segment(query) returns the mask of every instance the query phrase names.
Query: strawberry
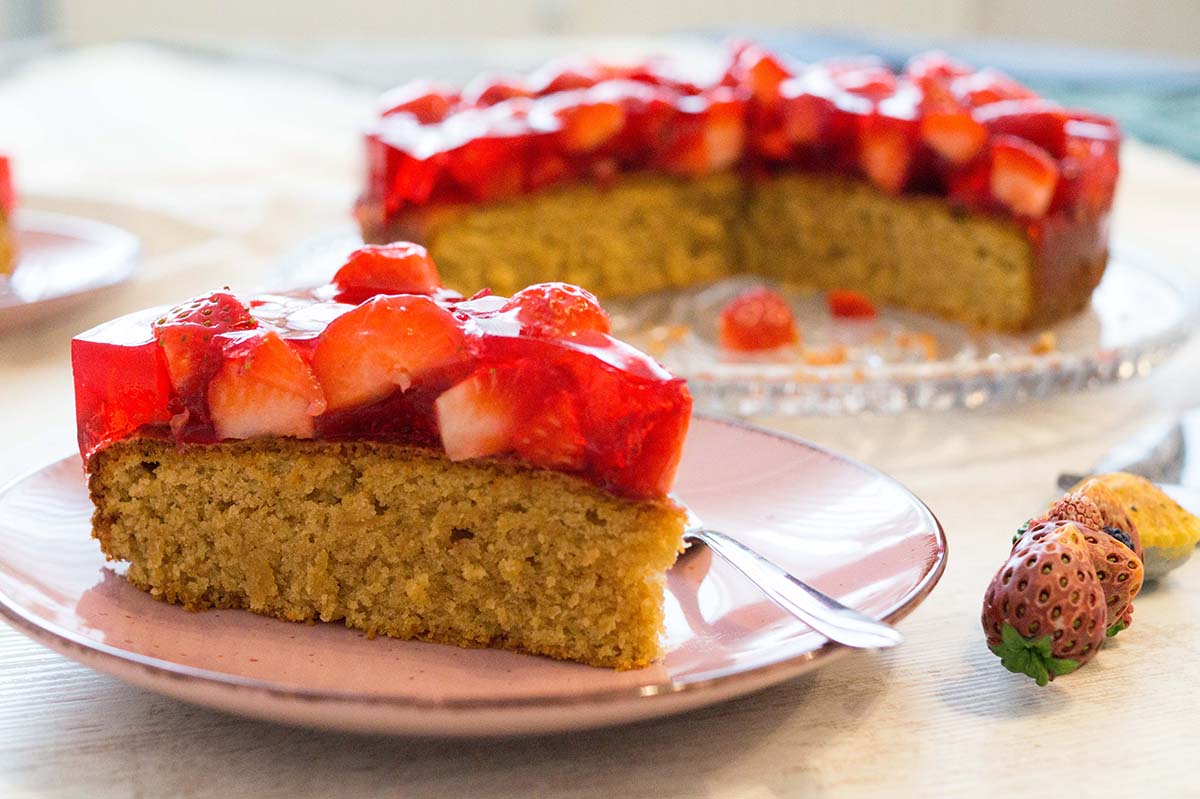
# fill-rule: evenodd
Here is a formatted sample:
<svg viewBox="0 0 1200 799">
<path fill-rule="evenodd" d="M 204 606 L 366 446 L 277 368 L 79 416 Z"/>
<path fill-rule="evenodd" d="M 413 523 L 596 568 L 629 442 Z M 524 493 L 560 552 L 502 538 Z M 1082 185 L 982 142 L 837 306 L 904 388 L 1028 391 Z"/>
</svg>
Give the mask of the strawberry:
<svg viewBox="0 0 1200 799">
<path fill-rule="evenodd" d="M 1106 622 L 1106 635 L 1110 638 L 1130 626 L 1132 618 L 1133 600 L 1140 591 L 1144 580 L 1144 569 L 1142 563 L 1129 546 L 1107 531 L 1089 530 L 1083 530 L 1085 539 L 1088 543 L 1094 569 L 1104 591 L 1107 611 Z"/>
<path fill-rule="evenodd" d="M 482 75 L 468 83 L 462 91 L 462 101 L 464 105 L 475 107 L 488 107 L 504 101 L 518 97 L 529 97 L 531 94 L 519 77 Z"/>
<path fill-rule="evenodd" d="M 381 115 L 386 116 L 403 113 L 411 114 L 422 124 L 431 124 L 443 121 L 450 113 L 458 101 L 458 95 L 448 88 L 431 82 L 414 82 L 397 88 L 383 95 L 380 102 L 382 108 Z"/>
<path fill-rule="evenodd" d="M 1000 101 L 1036 97 L 1035 93 L 1002 73 L 989 69 L 982 70 L 955 78 L 951 84 L 951 89 L 955 96 L 972 108 L 976 108 Z"/>
<path fill-rule="evenodd" d="M 918 125 L 915 119 L 906 119 L 877 112 L 859 117 L 858 138 L 860 167 L 876 186 L 889 194 L 898 194 L 905 188 L 911 176 L 916 153 Z"/>
<path fill-rule="evenodd" d="M 580 471 L 586 467 L 586 443 L 581 430 L 579 414 L 574 397 L 566 391 L 560 391 L 550 395 L 536 412 L 523 419 L 512 440 L 514 451 L 522 458 L 535 466 L 563 471 Z"/>
<path fill-rule="evenodd" d="M 224 361 L 208 386 L 207 397 L 214 430 L 220 439 L 239 439 L 268 435 L 310 438 L 314 431 L 314 417 L 325 411 L 326 404 L 321 388 L 312 371 L 300 356 L 274 331 L 240 337 L 227 343 L 223 352 Z"/>
<path fill-rule="evenodd" d="M 1056 161 L 1043 149 L 1023 139 L 1008 135 L 995 136 L 991 145 L 991 166 L 990 189 L 994 198 L 1019 215 L 1036 218 L 1045 215 L 1053 198 L 1058 182 L 1060 171 Z"/>
<path fill-rule="evenodd" d="M 502 307 L 500 311 L 514 311 L 524 334 L 550 338 L 570 336 L 588 330 L 608 334 L 611 329 L 610 318 L 593 295 L 582 288 L 568 284 L 555 282 L 532 285 L 518 292 Z"/>
<path fill-rule="evenodd" d="M 1084 530 L 1078 524 L 1053 522 L 1031 529 L 1019 539 L 1010 558 L 995 575 L 985 595 L 981 619 L 989 647 L 1007 669 L 1030 676 L 1040 685 L 1075 670 L 1092 659 L 1104 641 L 1106 614 L 1104 592 L 1095 572 Z"/>
<path fill-rule="evenodd" d="M 1066 154 L 1067 146 L 1066 126 L 1068 117 L 1067 111 L 1053 103 L 1039 98 L 1029 98 L 996 102 L 976 109 L 971 116 L 992 135 L 1011 135 L 1038 145 L 1056 159 L 1061 158 Z"/>
<path fill-rule="evenodd" d="M 397 389 L 404 391 L 429 373 L 465 364 L 469 358 L 465 333 L 460 322 L 449 312 L 426 297 L 410 295 L 376 297 L 333 320 L 319 336 L 312 357 L 312 367 L 325 392 L 330 411 L 367 404 L 382 399 Z"/>
<path fill-rule="evenodd" d="M 718 323 L 718 339 L 723 348 L 738 351 L 754 351 L 767 350 L 796 343 L 799 337 L 790 306 L 779 294 L 765 287 L 747 290 L 733 299 L 720 311 Z"/>
<path fill-rule="evenodd" d="M 847 289 L 838 289 L 829 292 L 827 296 L 827 305 L 831 315 L 841 318 L 851 318 L 868 319 L 877 317 L 877 310 L 872 300 L 863 293 Z"/>
<path fill-rule="evenodd" d="M 919 125 L 920 138 L 932 150 L 952 164 L 959 165 L 967 163 L 982 151 L 987 142 L 988 130 L 968 112 L 957 109 L 944 109 L 929 112 L 922 116 Z"/>
<path fill-rule="evenodd" d="M 238 298 L 225 290 L 200 296 L 175 307 L 151 325 L 156 339 L 165 357 L 171 382 L 177 394 L 187 394 L 206 381 L 219 363 L 214 348 L 214 337 L 227 332 L 254 329 L 258 323 Z"/>
<path fill-rule="evenodd" d="M 744 104 L 728 90 L 714 90 L 710 97 L 685 97 L 678 100 L 684 113 L 667 132 L 671 140 L 664 155 L 663 165 L 667 170 L 684 175 L 700 175 L 725 169 L 737 161 L 743 152 L 745 135 Z"/>
<path fill-rule="evenodd" d="M 524 141 L 521 137 L 488 135 L 475 138 L 448 152 L 445 161 L 448 170 L 458 184 L 474 199 L 482 201 L 494 200 L 516 195 L 521 192 L 524 181 Z"/>
<path fill-rule="evenodd" d="M 733 79 L 733 84 L 747 87 L 756 101 L 764 105 L 773 105 L 781 99 L 779 89 L 782 82 L 792 76 L 792 72 L 774 55 L 755 45 L 747 45 L 737 55 L 729 71 L 729 77 Z"/>
<path fill-rule="evenodd" d="M 456 461 L 499 454 L 510 450 L 519 425 L 524 415 L 523 398 L 529 396 L 518 391 L 510 378 L 513 373 L 491 366 L 484 366 L 437 397 L 434 404 L 437 423 L 442 445 L 449 460 Z"/>
<path fill-rule="evenodd" d="M 945 52 L 931 51 L 914 56 L 904 67 L 904 76 L 919 82 L 925 82 L 929 81 L 946 84 L 957 78 L 972 74 L 973 70 L 969 67 L 952 59 Z"/>
<path fill-rule="evenodd" d="M 339 290 L 335 298 L 337 302 L 357 304 L 377 295 L 414 294 L 431 295 L 441 287 L 438 271 L 426 249 L 419 245 L 407 242 L 398 242 L 385 245 L 368 245 L 354 251 L 335 275 L 332 282 Z"/>
<path fill-rule="evenodd" d="M 831 71 L 836 85 L 845 92 L 876 102 L 883 100 L 895 93 L 897 86 L 896 75 L 885 65 L 869 60 L 858 62 L 849 62 L 839 65 L 831 65 Z"/>
<path fill-rule="evenodd" d="M 592 152 L 619 134 L 625 123 L 626 115 L 623 106 L 613 102 L 586 102 L 557 109 L 555 113 L 563 125 L 561 133 L 563 146 L 567 152 L 575 153 Z"/>
</svg>

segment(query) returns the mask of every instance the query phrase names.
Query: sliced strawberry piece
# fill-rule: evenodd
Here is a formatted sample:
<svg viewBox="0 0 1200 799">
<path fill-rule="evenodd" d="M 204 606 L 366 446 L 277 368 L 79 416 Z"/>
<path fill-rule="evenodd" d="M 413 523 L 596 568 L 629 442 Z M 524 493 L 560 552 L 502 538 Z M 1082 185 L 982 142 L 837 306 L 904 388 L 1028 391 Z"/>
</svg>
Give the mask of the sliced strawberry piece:
<svg viewBox="0 0 1200 799">
<path fill-rule="evenodd" d="M 834 317 L 843 318 L 869 319 L 877 316 L 876 306 L 870 298 L 861 292 L 847 289 L 839 289 L 828 292 L 827 303 L 830 312 Z"/>
<path fill-rule="evenodd" d="M 376 295 L 416 294 L 431 295 L 442 287 L 438 271 L 427 251 L 423 246 L 407 242 L 397 242 L 385 245 L 368 245 L 354 251 L 335 275 L 333 281 L 339 292 L 335 297 L 336 302 L 358 304 Z"/>
<path fill-rule="evenodd" d="M 383 399 L 397 389 L 404 391 L 428 374 L 465 364 L 469 360 L 466 337 L 461 324 L 452 314 L 425 296 L 377 296 L 332 321 L 319 336 L 312 358 L 312 367 L 324 391 L 331 411 L 367 404 Z"/>
<path fill-rule="evenodd" d="M 517 455 L 535 466 L 562 471 L 582 471 L 586 466 L 586 443 L 581 428 L 580 417 L 574 396 L 566 391 L 560 391 L 551 394 L 542 404 L 540 408 L 522 421 L 512 440 L 513 448 Z"/>
<path fill-rule="evenodd" d="M 441 394 L 434 403 L 437 422 L 443 448 L 450 459 L 456 461 L 499 454 L 509 451 L 524 413 L 522 397 L 528 396 L 514 390 L 509 373 L 499 367 L 485 366 Z"/>
<path fill-rule="evenodd" d="M 728 168 L 742 156 L 745 138 L 745 105 L 727 89 L 718 89 L 709 97 L 684 97 L 679 100 L 680 110 L 684 112 L 675 125 L 669 129 L 672 140 L 664 158 L 664 168 L 678 174 L 697 176 Z"/>
<path fill-rule="evenodd" d="M 524 180 L 524 164 L 523 141 L 520 137 L 504 136 L 480 136 L 447 153 L 446 162 L 449 170 L 459 185 L 473 198 L 483 201 L 500 199 L 520 193 Z"/>
<path fill-rule="evenodd" d="M 904 75 L 916 81 L 930 80 L 945 84 L 957 78 L 972 74 L 972 69 L 968 66 L 953 59 L 943 52 L 931 51 L 916 56 L 907 63 L 904 69 Z"/>
<path fill-rule="evenodd" d="M 987 143 L 988 130 L 968 112 L 956 109 L 926 113 L 920 120 L 919 127 L 921 140 L 935 152 L 952 164 L 959 165 L 969 162 L 981 152 Z"/>
<path fill-rule="evenodd" d="M 1012 136 L 1002 135 L 994 138 L 991 147 L 992 158 L 990 186 L 992 195 L 1000 202 L 1018 214 L 1035 218 L 1043 216 L 1049 208 L 1055 193 L 1060 173 L 1057 162 L 1045 150 L 1023 139 Z"/>
<path fill-rule="evenodd" d="M 918 123 L 913 119 L 903 119 L 878 113 L 859 117 L 858 137 L 859 147 L 859 166 L 875 185 L 891 194 L 900 194 L 911 178 L 917 147 Z"/>
<path fill-rule="evenodd" d="M 156 339 L 165 357 L 172 385 L 178 394 L 187 394 L 207 380 L 217 365 L 214 351 L 214 337 L 221 333 L 253 329 L 259 324 L 239 299 L 230 293 L 222 291 L 200 296 L 175 307 L 151 325 Z"/>
<path fill-rule="evenodd" d="M 582 331 L 611 332 L 611 322 L 607 313 L 600 305 L 594 295 L 579 287 L 563 283 L 545 283 L 530 286 L 518 292 L 502 307 L 501 311 L 515 311 L 517 319 L 522 323 L 522 333 L 542 337 L 563 337 L 572 336 Z"/>
<path fill-rule="evenodd" d="M 325 411 L 326 404 L 321 388 L 308 364 L 274 331 L 236 339 L 225 346 L 222 365 L 209 384 L 207 392 L 209 411 L 216 434 L 220 439 L 241 439 L 268 435 L 310 438 L 314 431 L 314 417 Z"/>
<path fill-rule="evenodd" d="M 432 82 L 414 82 L 400 87 L 384 94 L 380 101 L 382 117 L 403 113 L 412 114 L 421 124 L 431 124 L 443 121 L 450 113 L 458 101 L 458 95 L 449 88 Z"/>
<path fill-rule="evenodd" d="M 486 76 L 479 77 L 467 84 L 462 93 L 462 104 L 473 107 L 488 107 L 518 97 L 530 97 L 533 95 L 518 76 Z"/>
<path fill-rule="evenodd" d="M 951 88 L 954 94 L 972 108 L 976 108 L 995 102 L 1036 97 L 1034 92 L 1000 72 L 989 69 L 982 69 L 977 72 L 962 76 L 952 81 Z"/>
<path fill-rule="evenodd" d="M 597 65 L 588 63 L 573 63 L 560 61 L 548 63 L 530 75 L 527 84 L 532 95 L 539 97 L 565 91 L 591 88 L 604 77 Z"/>
<path fill-rule="evenodd" d="M 11 213 L 16 204 L 16 197 L 13 184 L 9 159 L 0 154 L 0 209 L 5 213 Z"/>
<path fill-rule="evenodd" d="M 833 101 L 828 98 L 807 93 L 797 84 L 793 90 L 799 93 L 789 94 L 789 88 L 793 85 L 790 81 L 783 88 L 785 95 L 782 113 L 784 121 L 784 130 L 791 141 L 800 144 L 812 144 L 823 140 L 831 118 L 835 112 Z"/>
<path fill-rule="evenodd" d="M 561 133 L 563 146 L 569 152 L 576 153 L 591 152 L 612 139 L 620 133 L 625 122 L 626 116 L 624 108 L 619 104 L 612 102 L 589 102 L 560 108 L 555 112 L 563 126 Z"/>
<path fill-rule="evenodd" d="M 718 339 L 723 348 L 738 351 L 761 351 L 796 343 L 799 337 L 791 308 L 781 296 L 767 288 L 756 288 L 742 293 L 726 304 L 720 313 L 718 321 Z"/>
<path fill-rule="evenodd" d="M 1060 106 L 1042 99 L 1033 98 L 996 102 L 974 110 L 974 117 L 993 135 L 1003 134 L 1015 136 L 1034 143 L 1056 158 L 1061 158 L 1066 152 L 1066 127 L 1068 120 L 1068 112 Z"/>
<path fill-rule="evenodd" d="M 776 104 L 780 98 L 780 86 L 783 81 L 793 76 L 792 71 L 785 66 L 777 56 L 755 45 L 746 45 L 736 56 L 729 72 L 733 85 L 741 85 L 747 87 L 756 101 L 767 106 Z"/>
</svg>

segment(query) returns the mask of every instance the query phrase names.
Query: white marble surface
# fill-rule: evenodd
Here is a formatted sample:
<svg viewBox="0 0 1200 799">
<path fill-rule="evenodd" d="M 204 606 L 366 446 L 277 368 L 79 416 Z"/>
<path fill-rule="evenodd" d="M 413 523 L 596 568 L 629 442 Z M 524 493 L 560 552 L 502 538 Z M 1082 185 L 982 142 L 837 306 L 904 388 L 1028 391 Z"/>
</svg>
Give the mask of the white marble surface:
<svg viewBox="0 0 1200 799">
<path fill-rule="evenodd" d="M 1200 710 L 1200 558 L 1138 599 L 1136 625 L 1083 671 L 1043 689 L 1005 672 L 985 647 L 977 616 L 984 586 L 1006 553 L 1009 530 L 1049 498 L 1059 470 L 1084 468 L 1107 447 L 1147 422 L 1200 401 L 1200 346 L 1193 346 L 1150 380 L 1016 408 L 887 419 L 813 419 L 774 423 L 870 462 L 899 478 L 928 502 L 949 532 L 951 562 L 939 588 L 902 626 L 909 641 L 895 652 L 844 657 L 836 666 L 761 694 L 680 717 L 623 729 L 507 742 L 412 741 L 348 736 L 279 727 L 183 705 L 88 671 L 0 625 L 0 797 L 220 797 L 401 796 L 735 797 L 924 795 L 1001 796 L 1015 791 L 1125 796 L 1153 785 L 1159 796 L 1196 796 L 1194 720 Z M 357 172 L 356 129 L 371 107 L 371 93 L 308 74 L 180 57 L 128 45 L 47 57 L 0 83 L 0 146 L 12 151 L 27 205 L 95 217 L 127 227 L 144 239 L 147 257 L 142 275 L 132 286 L 68 319 L 0 339 L 0 476 L 4 481 L 72 450 L 74 430 L 67 343 L 72 334 L 120 313 L 227 284 L 252 289 L 291 242 L 345 223 Z M 1120 235 L 1155 249 L 1185 268 L 1200 268 L 1195 240 L 1200 204 L 1200 168 L 1133 144 L 1126 149 L 1117 227 Z"/>
</svg>

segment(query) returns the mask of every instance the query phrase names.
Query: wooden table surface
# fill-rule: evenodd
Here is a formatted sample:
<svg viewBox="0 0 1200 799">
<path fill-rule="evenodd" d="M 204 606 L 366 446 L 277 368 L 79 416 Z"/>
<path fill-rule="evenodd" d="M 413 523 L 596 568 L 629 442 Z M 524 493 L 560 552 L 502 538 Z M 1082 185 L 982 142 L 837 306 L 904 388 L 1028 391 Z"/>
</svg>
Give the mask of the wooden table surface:
<svg viewBox="0 0 1200 799">
<path fill-rule="evenodd" d="M 766 421 L 874 463 L 925 498 L 949 532 L 949 569 L 929 600 L 901 625 L 908 642 L 893 652 L 851 655 L 814 674 L 752 696 L 675 718 L 612 730 L 501 742 L 406 740 L 323 733 L 246 720 L 156 696 L 74 664 L 0 624 L 0 797 L 202 797 L 419 796 L 718 797 L 849 796 L 1127 795 L 1152 787 L 1159 796 L 1200 796 L 1195 722 L 1200 710 L 1200 558 L 1139 597 L 1135 625 L 1081 672 L 1043 688 L 1003 670 L 985 646 L 978 619 L 982 591 L 1006 553 L 1009 530 L 1049 499 L 1059 470 L 1086 468 L 1101 452 L 1142 425 L 1200 401 L 1200 346 L 1192 346 L 1148 380 L 1014 408 L 886 419 Z M 145 270 L 131 286 L 66 318 L 0 338 L 0 481 L 70 452 L 75 432 L 67 344 L 72 334 L 115 315 L 223 285 L 250 288 L 268 282 L 273 261 L 295 242 L 346 223 L 358 168 L 357 130 L 372 107 L 372 93 L 296 71 L 197 59 L 129 45 L 47 56 L 0 82 L 0 146 L 12 152 L 27 206 L 79 214 L 123 225 L 145 241 Z M 1132 143 L 1125 149 L 1116 234 L 1188 269 L 1200 269 L 1194 240 L 1200 217 L 1200 168 Z"/>
</svg>

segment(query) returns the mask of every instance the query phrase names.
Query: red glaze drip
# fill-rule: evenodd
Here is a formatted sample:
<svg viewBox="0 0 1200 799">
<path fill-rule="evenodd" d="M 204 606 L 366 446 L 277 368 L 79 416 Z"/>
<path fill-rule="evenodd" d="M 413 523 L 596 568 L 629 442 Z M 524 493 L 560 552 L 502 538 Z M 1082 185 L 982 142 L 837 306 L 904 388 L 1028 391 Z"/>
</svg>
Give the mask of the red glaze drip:
<svg viewBox="0 0 1200 799">
<path fill-rule="evenodd" d="M 468 300 L 439 287 L 427 295 L 376 295 L 413 298 L 408 304 L 424 303 L 427 296 L 447 312 L 466 343 L 462 354 L 406 375 L 377 399 L 329 411 L 323 402 L 303 402 L 289 413 L 310 413 L 314 438 L 326 440 L 366 439 L 441 448 L 443 438 L 437 401 L 447 390 L 481 375 L 496 380 L 499 402 L 475 409 L 486 414 L 503 407 L 512 425 L 502 445 L 490 454 L 513 455 L 540 467 L 572 472 L 616 493 L 637 498 L 661 497 L 669 491 L 690 417 L 691 399 L 684 383 L 647 356 L 597 329 L 599 306 L 586 314 L 574 305 L 555 322 L 566 327 L 550 331 L 545 316 L 547 296 L 576 303 L 595 302 L 584 291 L 551 283 L 552 292 L 533 290 L 527 295 L 540 303 L 533 317 L 517 298 L 482 296 Z M 271 365 L 261 385 L 311 392 L 314 355 L 332 321 L 359 307 L 334 301 L 347 292 L 345 283 L 310 291 L 257 297 L 246 304 L 257 326 L 219 332 L 205 340 L 211 354 L 202 358 L 189 354 L 195 372 L 172 383 L 164 341 L 173 342 L 178 336 L 151 326 L 173 317 L 160 308 L 129 315 L 86 332 L 72 341 L 80 451 L 86 460 L 113 442 L 138 434 L 171 437 L 181 443 L 211 443 L 221 440 L 216 429 L 256 429 L 259 406 L 249 405 L 247 419 L 213 419 L 224 408 L 242 409 L 237 381 Z M 254 355 L 271 334 L 277 334 L 301 360 Z M 346 361 L 347 374 L 375 376 L 373 361 L 359 366 Z M 210 404 L 216 381 L 222 380 L 219 406 Z M 468 418 L 442 417 L 449 425 L 474 424 Z M 261 393 L 248 393 L 250 403 L 262 402 Z M 295 384 L 290 369 L 304 375 Z"/>
</svg>

